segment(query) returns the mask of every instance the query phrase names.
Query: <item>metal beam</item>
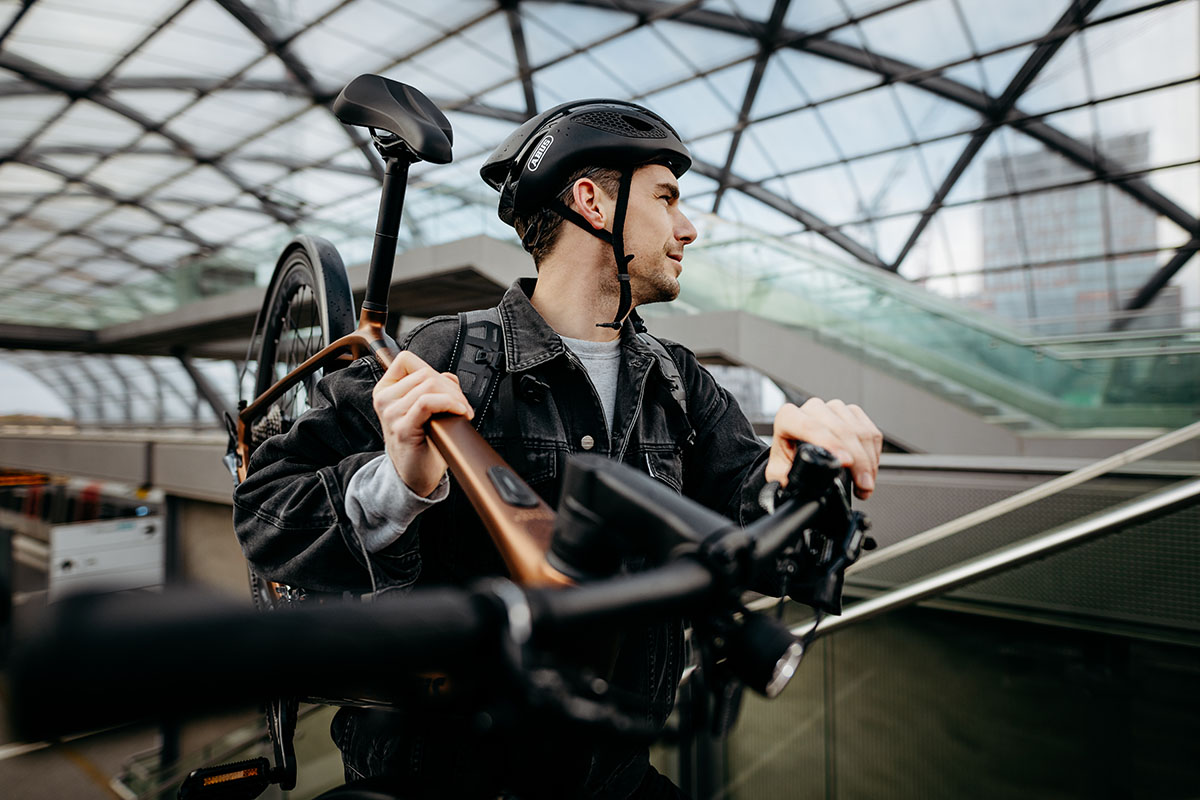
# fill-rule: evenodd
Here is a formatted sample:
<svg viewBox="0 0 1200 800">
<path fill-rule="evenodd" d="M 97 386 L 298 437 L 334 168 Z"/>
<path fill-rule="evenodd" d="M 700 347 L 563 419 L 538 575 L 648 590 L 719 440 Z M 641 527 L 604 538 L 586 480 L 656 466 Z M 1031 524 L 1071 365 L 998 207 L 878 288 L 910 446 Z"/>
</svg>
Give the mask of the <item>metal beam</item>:
<svg viewBox="0 0 1200 800">
<path fill-rule="evenodd" d="M 184 347 L 175 347 L 172 351 L 191 379 L 198 397 L 202 397 L 208 404 L 219 422 L 223 422 L 227 418 L 231 420 L 236 420 L 236 414 L 227 401 L 197 366 L 191 356 Z"/>
<path fill-rule="evenodd" d="M 537 105 L 532 78 L 532 72 L 525 40 L 522 21 L 518 8 L 519 0 L 501 0 L 500 4 L 504 11 L 512 39 L 518 70 L 518 74 L 522 83 L 527 115 L 531 118 L 537 114 Z"/>
<path fill-rule="evenodd" d="M 1155 273 L 1141 288 L 1135 297 L 1122 309 L 1128 311 L 1138 310 L 1146 307 L 1158 292 L 1167 285 L 1169 281 L 1200 249 L 1200 233 L 1197 233 L 1186 243 L 1177 250 L 1174 256 Z M 1124 330 L 1132 321 L 1131 317 L 1120 317 L 1111 326 L 1112 330 Z"/>
<path fill-rule="evenodd" d="M 718 186 L 714 198 L 712 213 L 718 214 L 721 201 L 728 186 L 728 181 L 741 139 L 745 131 L 767 64 L 778 45 L 777 38 L 791 0 L 775 0 L 765 33 L 760 45 L 735 126 L 725 164 L 718 179 Z"/>
<path fill-rule="evenodd" d="M 894 261 L 886 267 L 896 273 L 910 251 L 957 182 L 991 135 L 1012 110 L 1022 94 L 1066 41 L 1066 36 L 1080 28 L 1100 0 L 1074 0 L 1051 28 L 1051 32 L 1067 31 L 1066 35 L 1046 41 L 1037 47 L 1014 76 L 1003 93 L 983 114 L 992 122 L 976 131 L 938 188 Z"/>
</svg>

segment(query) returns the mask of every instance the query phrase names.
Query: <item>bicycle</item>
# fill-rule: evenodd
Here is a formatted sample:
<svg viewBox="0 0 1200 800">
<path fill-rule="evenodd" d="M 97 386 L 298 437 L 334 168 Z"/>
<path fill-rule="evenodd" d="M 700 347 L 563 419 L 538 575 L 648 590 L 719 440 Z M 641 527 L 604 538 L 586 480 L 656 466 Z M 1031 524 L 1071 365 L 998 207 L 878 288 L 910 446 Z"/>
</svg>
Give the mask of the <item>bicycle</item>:
<svg viewBox="0 0 1200 800">
<path fill-rule="evenodd" d="M 421 160 L 446 164 L 452 158 L 452 129 L 446 117 L 419 90 L 379 76 L 362 75 L 347 84 L 333 104 L 334 114 L 346 124 L 367 127 L 385 166 L 378 217 L 365 298 L 355 327 L 353 298 L 342 260 L 333 244 L 316 237 L 298 236 L 281 253 L 255 324 L 246 361 L 257 363 L 253 398 L 240 400 L 237 420 L 227 419 L 231 444 L 225 460 L 235 481 L 244 480 L 252 451 L 269 436 L 284 432 L 303 411 L 321 375 L 369 354 L 386 370 L 398 348 L 386 331 L 388 294 L 409 166 Z M 611 560 L 614 553 L 600 554 L 594 541 L 578 553 L 567 515 L 558 517 L 460 416 L 432 419 L 428 432 L 488 530 L 513 580 L 525 587 L 565 588 L 588 576 L 563 567 L 573 561 Z M 861 518 L 849 511 L 844 491 L 828 493 L 842 497 L 841 504 L 811 497 L 840 528 L 834 538 L 814 536 L 789 542 L 781 559 L 761 569 L 774 586 L 779 576 L 799 582 L 798 572 L 820 565 L 822 572 L 808 576 L 810 601 L 829 610 L 838 610 L 841 569 L 856 557 L 864 542 Z M 298 699 L 360 704 L 370 699 L 298 686 L 295 691 L 276 691 L 267 708 L 268 729 L 274 748 L 274 765 L 263 766 L 256 778 L 289 790 L 295 785 L 296 765 L 292 742 Z M 303 606 L 304 589 L 266 581 L 250 570 L 251 592 L 260 611 Z M 213 775 L 202 775 L 184 786 L 193 792 Z M 801 477 L 792 486 L 823 485 Z M 239 768 L 228 767 L 217 775 L 240 775 Z M 828 455 L 810 454 L 814 464 Z M 801 458 L 797 468 L 813 468 Z M 556 519 L 560 524 L 560 537 L 555 541 Z"/>
</svg>

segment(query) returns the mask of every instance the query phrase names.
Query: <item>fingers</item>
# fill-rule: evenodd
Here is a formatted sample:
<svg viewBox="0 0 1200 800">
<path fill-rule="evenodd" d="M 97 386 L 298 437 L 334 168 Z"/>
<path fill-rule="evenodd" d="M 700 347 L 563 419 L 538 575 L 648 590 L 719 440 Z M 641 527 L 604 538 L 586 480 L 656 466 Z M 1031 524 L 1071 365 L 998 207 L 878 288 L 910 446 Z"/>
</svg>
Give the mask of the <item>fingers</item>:
<svg viewBox="0 0 1200 800">
<path fill-rule="evenodd" d="M 812 397 L 800 407 L 787 403 L 776 415 L 771 452 L 765 478 L 786 484 L 786 477 L 792 466 L 797 442 L 807 442 L 827 449 L 845 466 L 850 469 L 856 486 L 856 495 L 864 499 L 870 495 L 874 488 L 882 445 L 882 435 L 860 407 L 837 400 L 826 402 Z"/>
<path fill-rule="evenodd" d="M 373 391 L 373 405 L 381 421 L 388 417 L 404 416 L 418 398 L 427 394 L 441 394 L 453 399 L 454 403 L 444 404 L 442 411 L 459 414 L 471 420 L 475 414 L 461 390 L 458 377 L 451 373 L 438 373 L 414 355 L 415 360 L 399 367 L 400 359 L 395 360 L 385 375 L 376 385 Z"/>
</svg>

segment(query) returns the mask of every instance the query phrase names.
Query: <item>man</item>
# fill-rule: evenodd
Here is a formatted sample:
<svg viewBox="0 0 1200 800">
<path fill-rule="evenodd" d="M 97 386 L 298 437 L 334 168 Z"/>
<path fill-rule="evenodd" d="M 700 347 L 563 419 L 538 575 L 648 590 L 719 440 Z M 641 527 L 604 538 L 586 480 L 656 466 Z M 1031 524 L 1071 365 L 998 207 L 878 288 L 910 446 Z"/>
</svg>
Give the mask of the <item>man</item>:
<svg viewBox="0 0 1200 800">
<path fill-rule="evenodd" d="M 263 576 L 311 590 L 389 592 L 417 585 L 466 584 L 481 576 L 503 573 L 503 566 L 459 487 L 446 476 L 446 464 L 424 433 L 432 414 L 463 414 L 545 500 L 556 504 L 567 457 L 587 450 L 621 460 L 744 524 L 760 514 L 759 492 L 768 480 L 785 482 L 799 440 L 830 449 L 851 469 L 860 498 L 873 491 L 882 437 L 861 409 L 836 401 L 786 405 L 776 416 L 772 446 L 764 447 L 735 403 L 683 346 L 644 334 L 633 308 L 677 297 L 685 250 L 698 234 L 679 206 L 678 178 L 691 164 L 690 156 L 669 124 L 641 106 L 615 101 L 579 101 L 549 110 L 522 125 L 486 162 L 480 174 L 501 193 L 500 217 L 515 228 L 534 258 L 539 277 L 514 283 L 494 313 L 504 340 L 493 391 L 473 409 L 453 372 L 459 325 L 453 318 L 435 318 L 414 330 L 386 374 L 366 359 L 324 379 L 314 408 L 287 433 L 261 445 L 235 498 L 235 523 L 247 557 Z M 467 720 L 342 709 L 333 731 L 344 756 L 348 776 L 388 774 L 414 796 L 466 796 L 512 789 L 521 797 L 674 797 L 678 791 L 650 767 L 645 748 L 617 744 L 583 745 L 548 732 L 542 740 L 513 747 L 466 737 Z M 610 682 L 629 702 L 628 712 L 661 726 L 670 711 L 682 663 L 681 627 L 677 622 L 628 630 Z"/>
</svg>

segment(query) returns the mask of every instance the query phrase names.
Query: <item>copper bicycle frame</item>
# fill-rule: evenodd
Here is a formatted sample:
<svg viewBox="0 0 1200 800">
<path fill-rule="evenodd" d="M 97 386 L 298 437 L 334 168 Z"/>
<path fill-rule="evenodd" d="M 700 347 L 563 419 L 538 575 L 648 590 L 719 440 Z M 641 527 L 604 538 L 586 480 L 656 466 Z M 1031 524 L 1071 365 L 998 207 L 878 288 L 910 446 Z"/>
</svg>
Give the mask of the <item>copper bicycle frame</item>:
<svg viewBox="0 0 1200 800">
<path fill-rule="evenodd" d="M 536 587 L 563 587 L 573 585 L 572 581 L 548 563 L 545 558 L 553 531 L 555 512 L 539 498 L 536 506 L 518 508 L 504 501 L 488 476 L 489 468 L 507 465 L 465 417 L 444 414 L 433 417 L 428 424 L 428 433 L 483 522 L 512 577 L 518 584 Z M 387 312 L 362 308 L 357 330 L 328 345 L 270 387 L 239 413 L 237 423 L 238 478 L 245 481 L 250 452 L 250 432 L 252 424 L 265 413 L 270 404 L 298 382 L 334 361 L 349 356 L 355 359 L 369 352 L 386 371 L 397 355 L 384 330 Z"/>
</svg>

